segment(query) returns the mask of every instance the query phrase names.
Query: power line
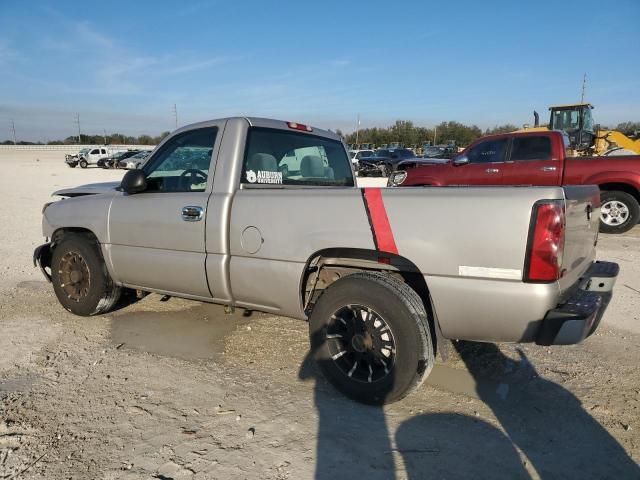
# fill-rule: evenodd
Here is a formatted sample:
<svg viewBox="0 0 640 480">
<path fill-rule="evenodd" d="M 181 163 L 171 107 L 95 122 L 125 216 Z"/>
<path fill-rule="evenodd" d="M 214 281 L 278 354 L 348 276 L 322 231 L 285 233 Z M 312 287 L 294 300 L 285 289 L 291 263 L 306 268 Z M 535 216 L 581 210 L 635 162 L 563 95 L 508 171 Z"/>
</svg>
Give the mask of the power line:
<svg viewBox="0 0 640 480">
<path fill-rule="evenodd" d="M 76 113 L 76 117 L 75 122 L 77 124 L 78 132 L 78 144 L 82 143 L 81 142 L 81 135 L 80 118 L 79 113 Z"/>
</svg>

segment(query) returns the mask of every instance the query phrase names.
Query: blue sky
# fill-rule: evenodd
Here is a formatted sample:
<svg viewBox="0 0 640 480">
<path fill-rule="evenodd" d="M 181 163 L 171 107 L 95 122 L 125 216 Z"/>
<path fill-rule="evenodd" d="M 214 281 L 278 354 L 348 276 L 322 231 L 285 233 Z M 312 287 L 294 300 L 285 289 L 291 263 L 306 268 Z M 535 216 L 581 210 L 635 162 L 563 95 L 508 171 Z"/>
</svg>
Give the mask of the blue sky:
<svg viewBox="0 0 640 480">
<path fill-rule="evenodd" d="M 605 124 L 640 120 L 640 67 L 637 50 L 640 43 L 640 1 L 469 1 L 430 2 L 426 0 L 386 2 L 371 1 L 246 1 L 242 0 L 89 2 L 0 0 L 0 139 L 10 138 L 10 121 L 14 119 L 19 139 L 46 140 L 75 134 L 74 114 L 79 111 L 84 134 L 119 131 L 130 134 L 155 133 L 174 128 L 173 103 L 177 104 L 179 124 L 232 115 L 254 115 L 294 120 L 334 129 L 353 130 L 358 112 L 364 126 L 385 126 L 400 118 L 428 126 L 450 119 L 476 124 L 483 128 L 498 124 L 531 122 L 534 107 L 546 120 L 548 104 L 578 102 L 583 72 L 588 74 L 587 99 L 596 105 L 595 121 Z"/>
</svg>

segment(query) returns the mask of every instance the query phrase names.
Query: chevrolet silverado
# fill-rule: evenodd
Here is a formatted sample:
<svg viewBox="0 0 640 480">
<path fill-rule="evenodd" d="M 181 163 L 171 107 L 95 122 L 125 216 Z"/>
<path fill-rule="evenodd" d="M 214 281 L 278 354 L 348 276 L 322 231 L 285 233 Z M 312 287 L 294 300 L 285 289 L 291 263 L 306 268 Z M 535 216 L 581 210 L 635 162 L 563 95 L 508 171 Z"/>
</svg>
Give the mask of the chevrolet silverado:
<svg viewBox="0 0 640 480">
<path fill-rule="evenodd" d="M 128 170 L 121 182 L 90 185 L 56 192 L 62 199 L 43 206 L 43 232 L 48 241 L 34 251 L 34 260 L 51 282 L 61 306 L 78 315 L 105 314 L 114 308 L 126 288 L 282 315 L 309 321 L 311 351 L 328 380 L 348 397 L 367 403 L 395 402 L 420 385 L 433 366 L 435 353 L 451 339 L 569 344 L 580 342 L 595 330 L 607 306 L 618 271 L 618 264 L 594 261 L 600 201 L 596 186 L 508 188 L 443 188 L 399 189 L 358 188 L 345 146 L 335 133 L 292 122 L 253 118 L 227 118 L 185 126 L 161 142 L 142 169 Z"/>
</svg>

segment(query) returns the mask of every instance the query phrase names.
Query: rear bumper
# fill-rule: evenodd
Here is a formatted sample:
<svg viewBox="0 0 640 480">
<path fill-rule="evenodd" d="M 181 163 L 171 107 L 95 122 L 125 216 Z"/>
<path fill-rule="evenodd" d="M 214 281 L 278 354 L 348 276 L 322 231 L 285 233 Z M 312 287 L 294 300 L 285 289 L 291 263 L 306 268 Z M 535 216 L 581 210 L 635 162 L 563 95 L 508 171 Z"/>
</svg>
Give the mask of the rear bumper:
<svg viewBox="0 0 640 480">
<path fill-rule="evenodd" d="M 593 264 L 584 276 L 575 292 L 563 303 L 547 313 L 537 334 L 536 343 L 540 345 L 565 345 L 579 343 L 593 333 L 597 328 L 612 297 L 612 290 L 619 272 L 619 267 L 617 263 L 597 261 Z"/>
</svg>

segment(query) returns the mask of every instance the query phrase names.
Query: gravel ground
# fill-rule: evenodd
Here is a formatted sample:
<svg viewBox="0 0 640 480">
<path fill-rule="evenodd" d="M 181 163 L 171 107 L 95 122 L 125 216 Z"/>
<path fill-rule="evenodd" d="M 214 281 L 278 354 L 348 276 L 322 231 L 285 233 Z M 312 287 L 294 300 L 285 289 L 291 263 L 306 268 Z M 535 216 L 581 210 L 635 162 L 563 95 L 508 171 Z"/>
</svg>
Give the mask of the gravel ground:
<svg viewBox="0 0 640 480">
<path fill-rule="evenodd" d="M 1 153 L 0 164 L 6 174 L 1 176 L 0 285 L 0 479 L 19 478 L 50 479 L 116 478 L 137 479 L 337 479 L 359 477 L 371 479 L 476 478 L 640 478 L 640 368 L 638 364 L 640 340 L 640 226 L 623 236 L 600 236 L 599 256 L 620 263 L 622 268 L 612 304 L 599 331 L 580 346 L 546 347 L 456 342 L 446 362 L 440 359 L 426 385 L 405 400 L 382 409 L 355 404 L 336 394 L 317 373 L 308 360 L 306 323 L 265 314 L 225 315 L 220 307 L 175 299 L 163 303 L 156 294 L 104 317 L 78 318 L 59 307 L 51 289 L 31 263 L 32 249 L 41 242 L 40 210 L 52 191 L 66 186 L 120 179 L 122 171 L 68 169 L 60 153 L 34 152 L 15 154 Z"/>
</svg>

